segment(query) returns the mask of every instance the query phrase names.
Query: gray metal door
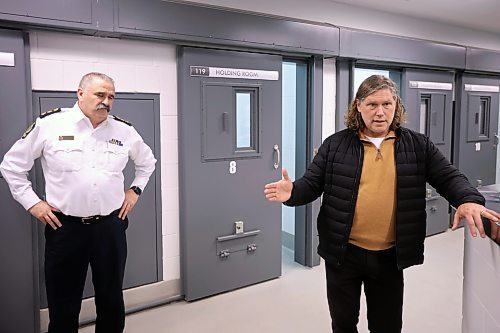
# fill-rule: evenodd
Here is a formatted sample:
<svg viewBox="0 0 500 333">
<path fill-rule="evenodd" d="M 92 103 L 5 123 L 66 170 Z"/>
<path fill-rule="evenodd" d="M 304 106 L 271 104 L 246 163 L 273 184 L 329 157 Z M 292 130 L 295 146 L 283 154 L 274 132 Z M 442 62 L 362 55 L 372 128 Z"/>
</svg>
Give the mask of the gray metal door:
<svg viewBox="0 0 500 333">
<path fill-rule="evenodd" d="M 402 98 L 407 110 L 407 114 L 408 122 L 406 126 L 421 133 L 426 134 L 439 149 L 447 159 L 451 161 L 452 141 L 452 113 L 454 74 L 450 72 L 429 71 L 412 69 L 405 69 L 403 72 L 402 83 Z M 445 231 L 449 225 L 449 206 L 446 200 L 437 194 L 436 190 L 427 184 L 426 194 L 427 208 L 427 230 L 426 234 L 430 235 Z"/>
<path fill-rule="evenodd" d="M 281 178 L 280 152 L 281 142 L 281 68 L 282 60 L 281 56 L 190 48 L 179 48 L 179 94 L 180 212 L 183 286 L 186 300 L 193 300 L 281 276 L 281 207 L 267 202 L 263 193 L 264 184 Z"/>
<path fill-rule="evenodd" d="M 129 217 L 130 223 L 127 232 L 128 253 L 124 281 L 124 289 L 130 288 L 159 281 L 162 279 L 162 261 L 161 230 L 160 167 L 158 163 L 155 171 L 152 175 L 146 189 Z M 144 94 L 117 94 L 115 98 L 112 113 L 130 121 L 153 151 L 157 160 L 160 160 L 159 151 L 159 99 L 158 95 Z M 64 92 L 34 92 L 34 109 L 37 114 L 58 107 L 72 107 L 76 101 L 76 94 Z M 39 242 L 40 282 L 40 290 L 41 308 L 47 307 L 43 270 L 44 260 L 43 261 L 44 245 L 43 228 L 39 228 Z M 131 183 L 134 177 L 134 168 L 133 163 L 129 161 L 124 171 L 125 181 L 125 186 Z M 94 293 L 89 268 L 83 298 L 93 297 Z M 41 173 L 41 167 L 37 164 L 37 181 L 37 188 L 44 189 Z M 39 190 L 39 195 L 43 191 Z"/>
<path fill-rule="evenodd" d="M 0 330 L 4 332 L 21 333 L 38 331 L 38 324 L 36 308 L 34 281 L 36 263 L 33 254 L 33 248 L 32 231 L 34 223 L 22 206 L 13 199 L 6 182 L 0 174 L 0 209 L 2 217 L 0 221 L 0 260 L 1 266 L 0 275 L 1 279 L 0 288 Z M 31 111 L 28 101 L 28 94 L 30 90 L 29 74 L 29 59 L 26 55 L 23 34 L 17 31 L 0 30 L 0 75 L 1 86 L 0 91 L 0 162 L 8 150 L 21 136 L 32 120 Z"/>
<path fill-rule="evenodd" d="M 454 162 L 467 177 L 472 184 L 476 186 L 495 184 L 497 159 L 498 131 L 499 95 L 500 77 L 493 77 L 464 74 L 458 80 L 457 114 L 455 118 L 455 128 L 457 133 L 454 148 L 455 157 Z"/>
</svg>

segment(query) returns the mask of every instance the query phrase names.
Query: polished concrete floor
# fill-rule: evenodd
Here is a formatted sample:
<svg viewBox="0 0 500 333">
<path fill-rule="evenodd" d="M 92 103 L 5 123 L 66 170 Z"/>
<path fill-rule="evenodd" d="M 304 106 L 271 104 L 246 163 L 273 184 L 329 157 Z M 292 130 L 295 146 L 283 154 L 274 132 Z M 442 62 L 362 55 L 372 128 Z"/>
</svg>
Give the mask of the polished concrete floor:
<svg viewBox="0 0 500 333">
<path fill-rule="evenodd" d="M 326 298 L 324 265 L 310 269 L 293 262 L 291 252 L 283 250 L 283 274 L 280 278 L 205 299 L 189 303 L 181 301 L 129 315 L 126 319 L 126 333 L 134 333 L 274 333 L 329 332 L 330 322 Z M 463 236 L 464 229 L 454 232 L 450 231 L 426 238 L 425 264 L 405 270 L 405 296 L 403 333 L 457 333 L 461 332 Z M 366 318 L 366 308 L 363 301 L 358 328 L 360 333 L 368 333 Z M 80 329 L 80 333 L 93 333 L 95 328 L 91 325 Z"/>
</svg>

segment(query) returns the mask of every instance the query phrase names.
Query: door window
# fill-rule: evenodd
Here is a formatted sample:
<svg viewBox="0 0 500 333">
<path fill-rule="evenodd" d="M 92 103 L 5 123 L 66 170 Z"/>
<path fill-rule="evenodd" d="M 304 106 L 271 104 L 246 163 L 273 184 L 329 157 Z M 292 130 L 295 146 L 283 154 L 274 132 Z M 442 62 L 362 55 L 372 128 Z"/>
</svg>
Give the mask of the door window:
<svg viewBox="0 0 500 333">
<path fill-rule="evenodd" d="M 206 82 L 202 84 L 203 116 L 202 139 L 203 145 L 202 156 L 205 161 L 212 161 L 256 157 L 260 156 L 259 117 L 259 96 L 260 86 L 255 84 L 249 84 L 217 82 Z"/>
<path fill-rule="evenodd" d="M 251 148 L 251 129 L 252 125 L 251 120 L 251 92 L 236 92 L 236 140 L 236 145 L 237 149 L 244 148 Z"/>
<path fill-rule="evenodd" d="M 355 67 L 354 71 L 353 94 L 354 97 L 359 87 L 364 80 L 369 77 L 373 75 L 382 75 L 391 79 L 395 82 L 399 92 L 401 92 L 401 72 L 397 70 L 390 69 L 376 68 L 371 68 Z"/>
<path fill-rule="evenodd" d="M 477 115 L 478 119 L 477 122 L 480 136 L 484 136 L 488 137 L 489 127 L 490 102 L 490 98 L 485 96 L 481 97 L 480 96 L 479 111 Z"/>
<path fill-rule="evenodd" d="M 253 151 L 257 151 L 258 149 L 257 145 L 258 139 L 258 101 L 255 99 L 258 93 L 256 89 L 252 88 L 246 89 L 235 89 L 235 109 L 234 111 L 236 123 L 236 130 L 235 141 L 236 152 Z"/>
<path fill-rule="evenodd" d="M 429 114 L 430 106 L 430 96 L 428 95 L 423 95 L 421 96 L 420 109 L 420 123 L 419 132 L 426 135 L 430 135 L 429 134 L 427 119 L 427 115 Z"/>
</svg>

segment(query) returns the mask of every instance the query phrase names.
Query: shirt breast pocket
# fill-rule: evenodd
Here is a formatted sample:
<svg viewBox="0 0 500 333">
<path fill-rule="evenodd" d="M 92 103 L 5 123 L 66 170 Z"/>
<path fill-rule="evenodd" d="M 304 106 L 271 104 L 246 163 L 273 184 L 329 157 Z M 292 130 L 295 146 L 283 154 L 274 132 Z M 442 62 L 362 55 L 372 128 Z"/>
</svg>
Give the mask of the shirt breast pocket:
<svg viewBox="0 0 500 333">
<path fill-rule="evenodd" d="M 83 160 L 83 148 L 81 143 L 77 141 L 60 141 L 54 144 L 53 148 L 55 160 L 54 159 L 53 169 L 61 171 L 77 171 L 82 168 Z"/>
<path fill-rule="evenodd" d="M 128 161 L 128 148 L 124 146 L 112 145 L 108 145 L 105 150 L 106 160 L 106 170 L 113 172 L 122 172 L 126 165 Z"/>
</svg>

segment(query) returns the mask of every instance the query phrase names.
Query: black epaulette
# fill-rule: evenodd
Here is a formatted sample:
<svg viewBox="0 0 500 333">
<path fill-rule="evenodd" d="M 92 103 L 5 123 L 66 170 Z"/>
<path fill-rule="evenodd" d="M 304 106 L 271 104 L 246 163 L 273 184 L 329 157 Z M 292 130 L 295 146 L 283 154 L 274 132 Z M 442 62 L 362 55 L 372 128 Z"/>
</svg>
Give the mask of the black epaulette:
<svg viewBox="0 0 500 333">
<path fill-rule="evenodd" d="M 132 126 L 132 124 L 126 120 L 123 119 L 115 115 L 111 115 L 113 118 L 114 119 L 118 121 L 122 122 L 130 126 Z"/>
<path fill-rule="evenodd" d="M 26 130 L 23 134 L 21 138 L 24 139 L 27 137 L 30 132 L 34 129 L 36 122 L 33 122 Z"/>
<path fill-rule="evenodd" d="M 39 116 L 39 118 L 43 118 L 52 114 L 56 113 L 61 112 L 61 108 L 54 108 L 54 109 L 47 111 L 43 113 Z M 34 122 L 29 126 L 23 134 L 21 138 L 24 139 L 27 137 L 30 132 L 34 129 L 36 122 Z"/>
<path fill-rule="evenodd" d="M 51 110 L 45 112 L 40 115 L 40 118 L 43 118 L 52 114 L 56 113 L 61 112 L 61 108 L 55 108 Z"/>
</svg>

